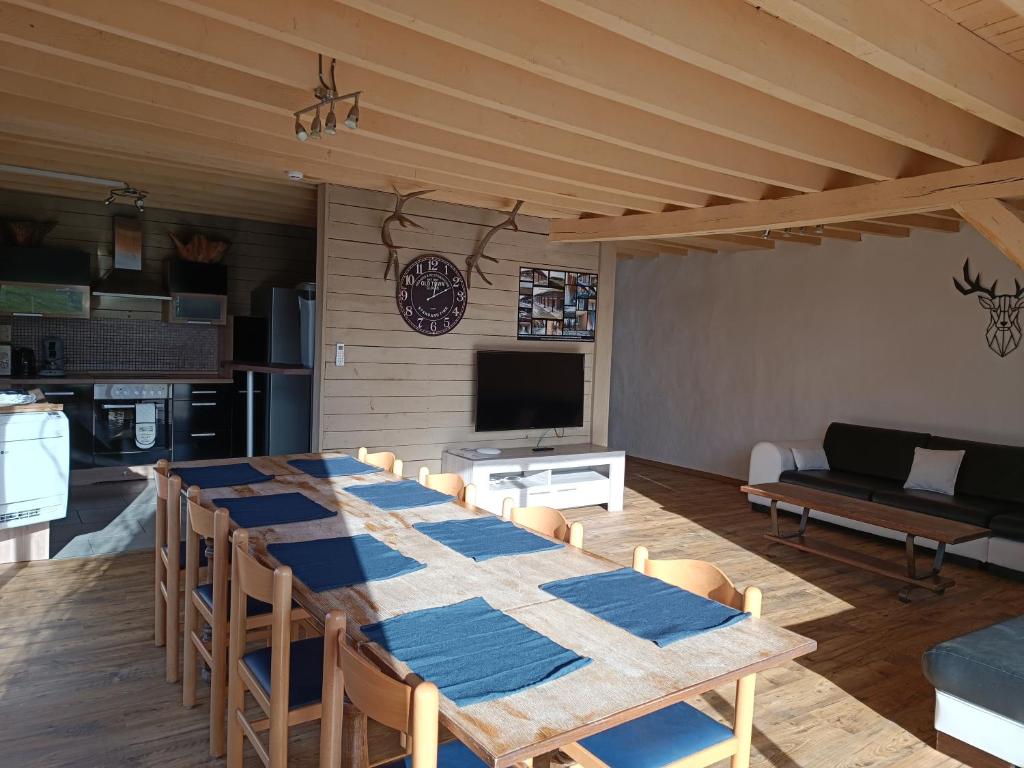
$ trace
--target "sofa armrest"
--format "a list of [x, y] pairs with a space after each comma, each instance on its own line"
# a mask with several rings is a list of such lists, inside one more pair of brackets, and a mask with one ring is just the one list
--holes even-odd
[[[792, 447], [821, 448], [821, 440], [803, 440], [799, 441], [759, 442], [752, 448], [748, 476], [748, 481], [750, 485], [777, 482], [782, 472], [796, 468], [792, 451]], [[748, 496], [751, 502], [768, 505], [768, 501], [764, 497]]]

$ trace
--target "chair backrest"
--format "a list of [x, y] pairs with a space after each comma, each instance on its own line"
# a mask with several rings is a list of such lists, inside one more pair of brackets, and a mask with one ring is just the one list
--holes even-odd
[[418, 478], [419, 482], [426, 487], [454, 497], [468, 505], [475, 506], [476, 498], [476, 485], [465, 483], [462, 477], [455, 473], [437, 473], [431, 474], [428, 467], [424, 466], [419, 469]]
[[726, 574], [713, 564], [705, 561], [686, 559], [652, 560], [646, 547], [639, 546], [634, 549], [633, 562], [633, 569], [678, 587], [737, 609], [747, 611], [756, 616], [760, 616], [761, 606], [761, 591], [753, 586], [741, 593]]
[[163, 459], [157, 462], [154, 473], [156, 481], [156, 514], [154, 523], [156, 527], [155, 540], [158, 547], [167, 546], [167, 558], [169, 570], [176, 572], [180, 569], [180, 550], [178, 546], [181, 525], [180, 512], [180, 503], [181, 481], [180, 477], [171, 473], [170, 463]]
[[513, 507], [511, 499], [506, 498], [503, 504], [503, 518], [541, 534], [570, 544], [579, 548], [583, 548], [583, 525], [580, 521], [570, 524], [559, 510], [553, 508], [540, 506], [530, 507]]
[[385, 451], [373, 453], [369, 453], [365, 447], [359, 447], [357, 455], [357, 459], [362, 462], [378, 467], [388, 472], [401, 475], [403, 470], [403, 463], [394, 453]]
[[369, 718], [411, 739], [412, 768], [436, 768], [438, 735], [438, 691], [433, 683], [421, 681], [414, 685], [395, 679], [384, 672], [354, 646], [346, 634], [344, 612], [333, 611], [327, 616], [325, 640], [334, 644], [337, 652], [335, 673], [341, 672], [342, 685], [334, 687], [335, 694], [343, 694], [346, 700]]
[[288, 712], [288, 702], [291, 629], [292, 573], [290, 566], [282, 566], [272, 569], [264, 565], [249, 553], [249, 536], [246, 530], [236, 530], [233, 535], [230, 623], [230, 669], [237, 665], [244, 651], [246, 640], [247, 596], [272, 605], [271, 639], [271, 665], [270, 716], [272, 721], [285, 722]]
[[229, 560], [229, 513], [227, 509], [221, 508], [210, 510], [201, 504], [199, 498], [200, 488], [192, 485], [186, 492], [186, 559], [185, 563], [186, 581], [186, 594], [191, 596], [191, 590], [198, 586], [198, 575], [200, 564], [200, 547], [205, 547], [205, 540], [211, 540], [213, 545], [213, 557], [209, 574], [213, 589], [213, 601], [214, 611], [219, 612], [226, 606], [227, 599]]

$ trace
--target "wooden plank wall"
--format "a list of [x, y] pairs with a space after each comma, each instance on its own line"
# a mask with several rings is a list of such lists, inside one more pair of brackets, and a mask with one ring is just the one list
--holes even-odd
[[[520, 232], [500, 231], [491, 241], [487, 253], [500, 259], [500, 263], [483, 262], [492, 287], [474, 278], [465, 319], [450, 333], [436, 338], [410, 330], [396, 311], [394, 280], [383, 281], [386, 251], [380, 240], [380, 225], [394, 206], [394, 195], [346, 187], [325, 186], [327, 205], [323, 213], [320, 276], [326, 285], [321, 332], [323, 359], [319, 389], [321, 446], [353, 452], [360, 446], [394, 450], [406, 461], [406, 474], [412, 475], [424, 464], [436, 473], [444, 446], [472, 444], [505, 447], [534, 444], [542, 433], [538, 430], [490, 433], [474, 433], [474, 358], [477, 350], [585, 352], [585, 420], [582, 427], [566, 429], [564, 437], [546, 436], [545, 443], [586, 443], [591, 439], [595, 343], [522, 341], [516, 340], [518, 272], [521, 265], [599, 272], [601, 264], [598, 244], [549, 244], [546, 219], [519, 216]], [[502, 220], [496, 211], [416, 199], [404, 209], [424, 230], [392, 228], [403, 265], [420, 252], [439, 252], [461, 267], [489, 226]], [[612, 297], [601, 289], [599, 277], [599, 315], [612, 312]], [[335, 367], [335, 343], [346, 344], [346, 366]], [[611, 343], [610, 331], [596, 343]], [[614, 270], [614, 259], [603, 261]]]
[[[143, 215], [143, 272], [164, 275], [164, 260], [176, 252], [168, 234], [172, 232], [185, 242], [196, 232], [233, 243], [224, 260], [228, 267], [229, 314], [248, 314], [251, 289], [264, 285], [290, 285], [315, 279], [315, 229], [302, 227], [147, 207]], [[0, 189], [0, 222], [7, 220], [57, 221], [57, 225], [46, 238], [45, 244], [82, 249], [93, 255], [93, 276], [104, 274], [112, 265], [113, 216], [138, 216], [133, 207], [120, 205], [105, 206], [102, 202]], [[157, 302], [94, 297], [92, 317], [161, 319], [161, 307]]]

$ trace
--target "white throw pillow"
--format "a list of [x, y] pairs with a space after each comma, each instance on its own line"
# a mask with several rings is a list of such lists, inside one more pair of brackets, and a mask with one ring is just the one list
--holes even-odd
[[826, 470], [830, 469], [826, 454], [822, 447], [792, 447], [792, 451], [797, 470]]
[[915, 449], [913, 464], [908, 478], [904, 485], [905, 489], [932, 491], [948, 495], [954, 494], [959, 469], [965, 454], [965, 450], [932, 450], [919, 447]]

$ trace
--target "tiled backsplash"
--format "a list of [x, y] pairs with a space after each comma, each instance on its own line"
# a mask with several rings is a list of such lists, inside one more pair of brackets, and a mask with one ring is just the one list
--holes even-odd
[[66, 372], [114, 371], [135, 372], [213, 371], [219, 367], [218, 353], [219, 331], [216, 327], [165, 323], [157, 320], [22, 318], [9, 319], [12, 327], [12, 348], [29, 347], [35, 351], [37, 363], [41, 363], [42, 339], [48, 336], [60, 337], [64, 343]]

